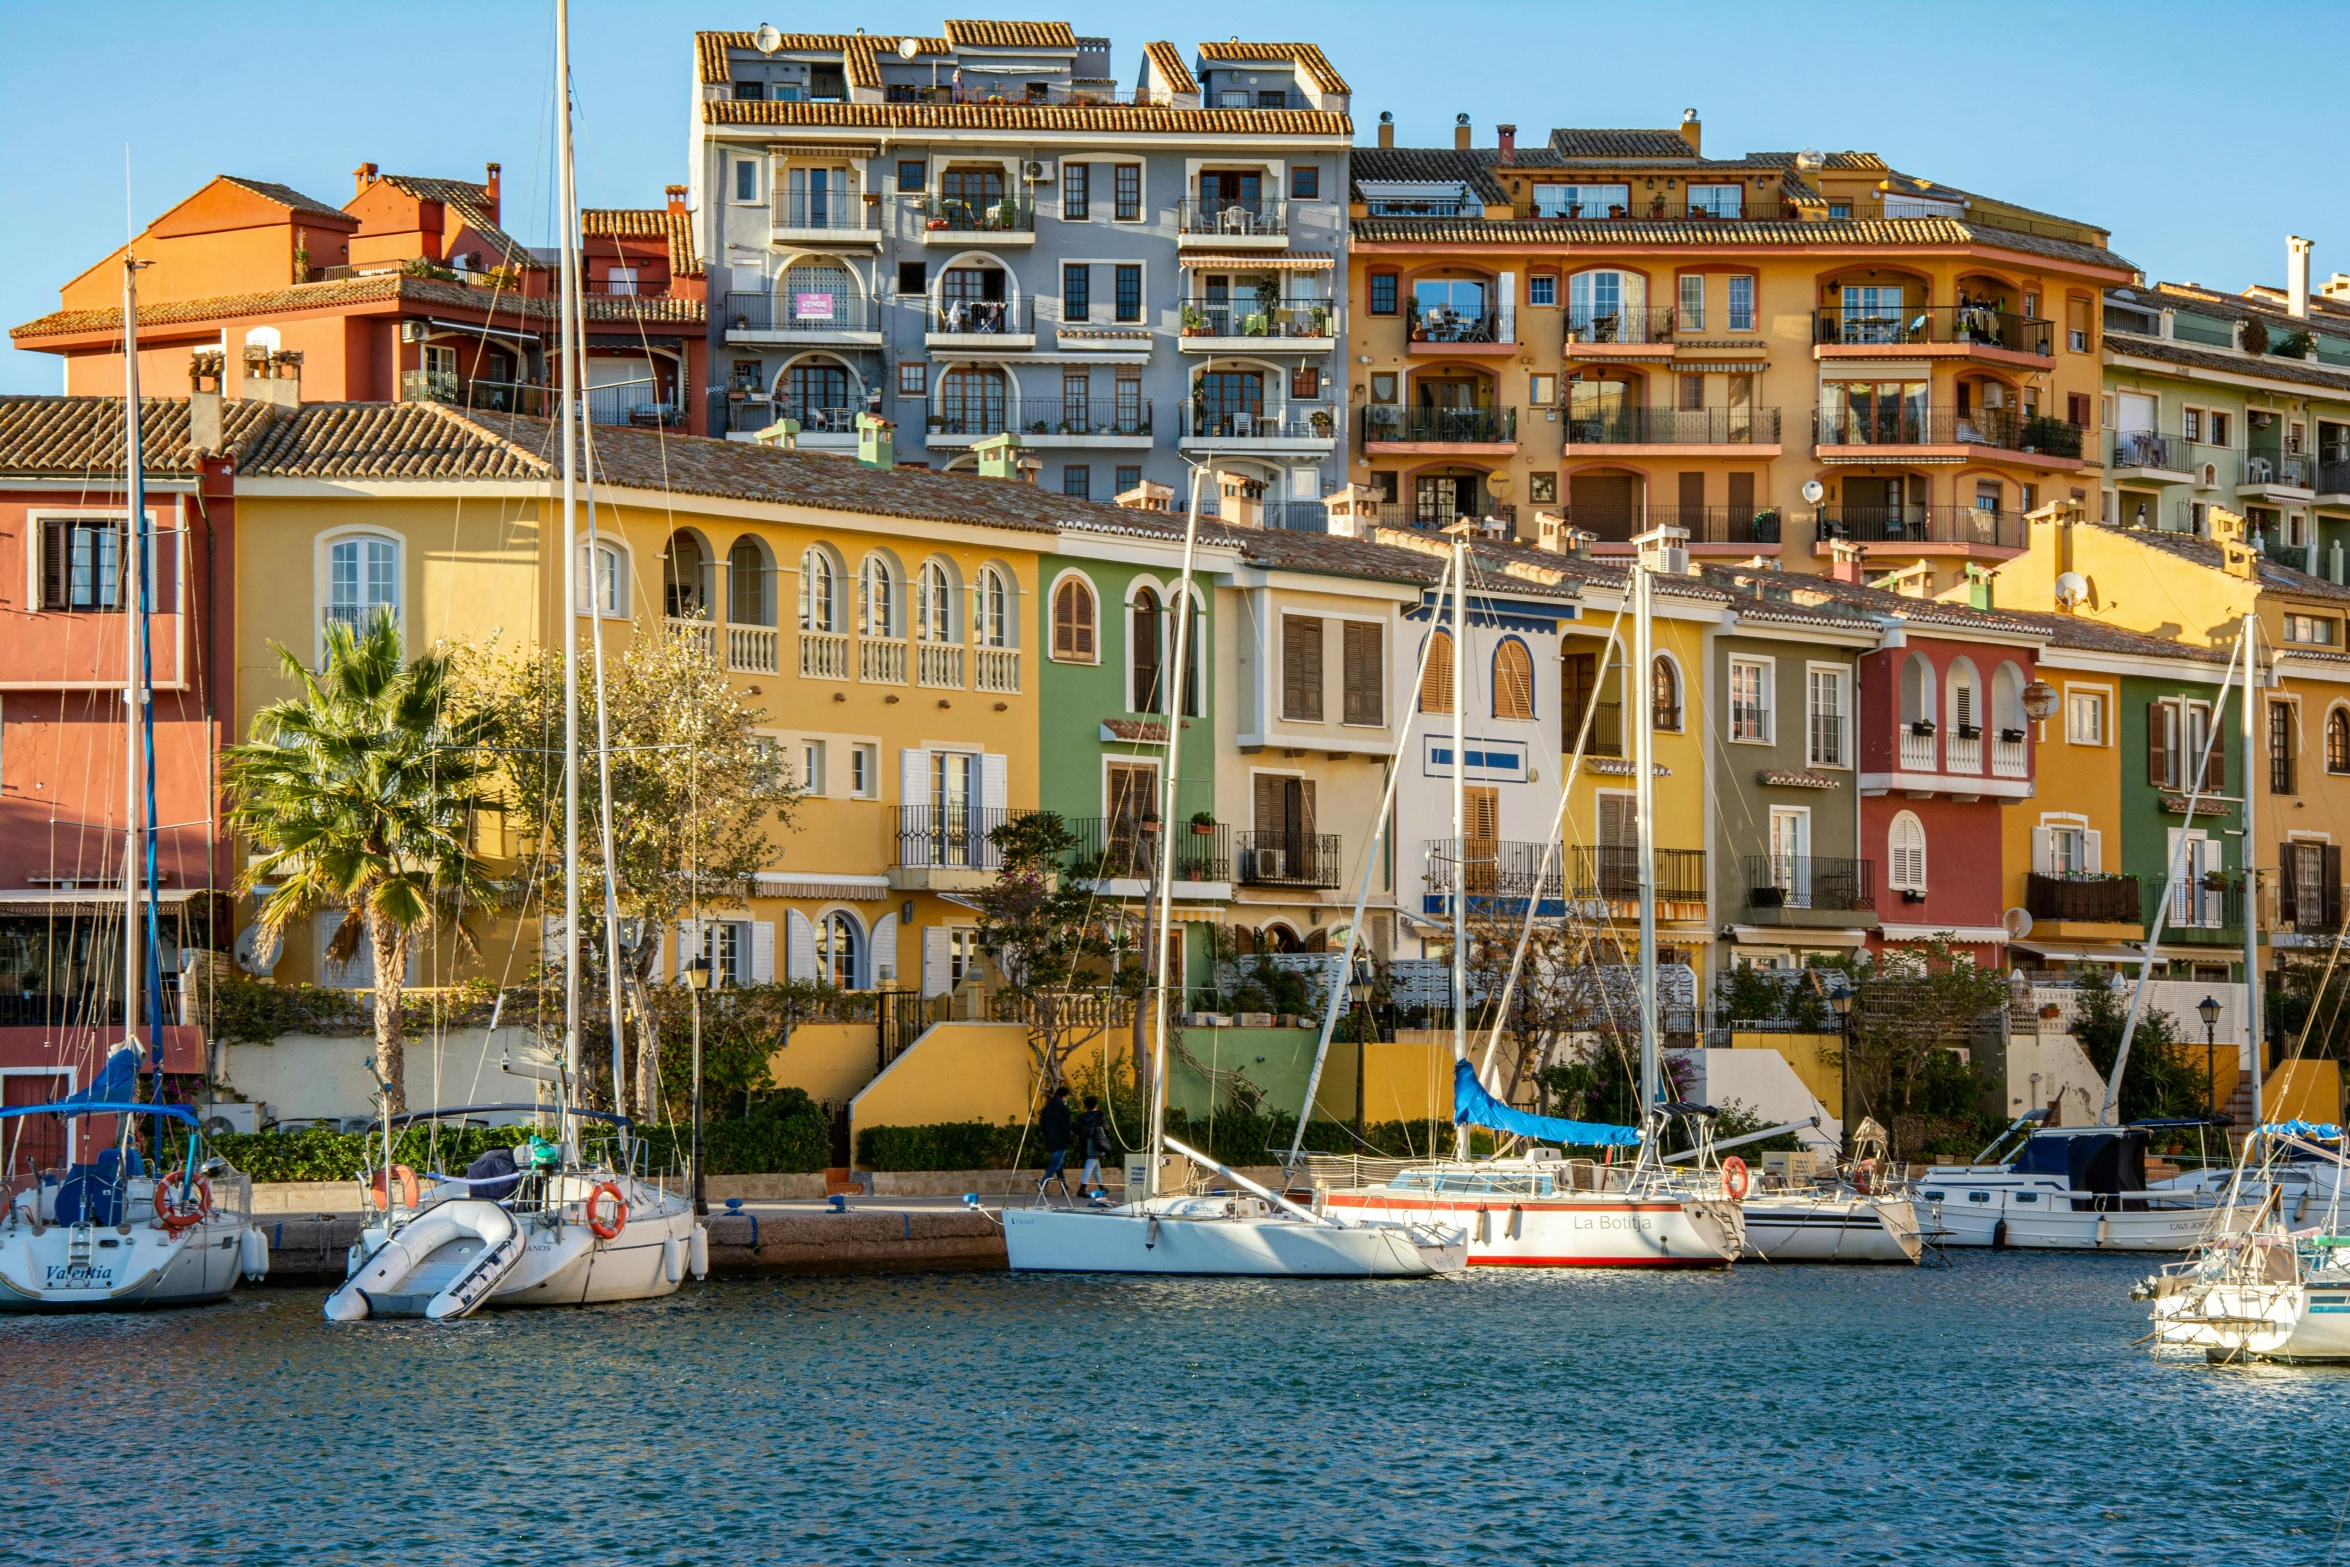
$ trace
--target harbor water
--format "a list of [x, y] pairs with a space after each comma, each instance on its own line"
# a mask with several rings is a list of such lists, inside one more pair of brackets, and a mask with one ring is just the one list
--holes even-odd
[[704, 1284], [642, 1306], [490, 1314], [459, 1325], [323, 1323], [317, 1289], [254, 1287], [221, 1307], [139, 1316], [0, 1320], [13, 1476], [0, 1501], [0, 1559], [45, 1563], [1043, 1563], [2316, 1562], [2332, 1555], [2350, 1481], [2349, 1372], [2158, 1363], [2132, 1345], [2146, 1321], [2125, 1293], [2148, 1259], [1969, 1253], [1923, 1269], [1741, 1267], [1729, 1275], [1503, 1274], [1385, 1285], [971, 1274]]

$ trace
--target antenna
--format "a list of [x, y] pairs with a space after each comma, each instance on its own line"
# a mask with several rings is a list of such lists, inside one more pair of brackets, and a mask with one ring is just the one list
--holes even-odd
[[922, 52], [920, 41], [911, 35], [900, 39], [896, 51], [901, 59], [911, 62]]

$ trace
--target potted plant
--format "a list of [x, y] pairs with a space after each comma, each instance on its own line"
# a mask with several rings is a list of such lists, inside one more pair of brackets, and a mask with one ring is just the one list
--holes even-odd
[[1963, 723], [1957, 726], [1957, 737], [1963, 740], [1974, 740], [1980, 738], [1981, 730], [1979, 726]]
[[1008, 231], [1016, 228], [1018, 221], [1018, 208], [1015, 199], [1007, 195], [1000, 203], [997, 214], [999, 229]]
[[1203, 836], [1212, 836], [1217, 826], [1216, 819], [1211, 811], [1204, 810], [1194, 813], [1190, 820], [1193, 834]]
[[1269, 334], [1269, 322], [1264, 314], [1252, 312], [1243, 318], [1243, 336], [1261, 337]]
[[1776, 531], [1781, 520], [1779, 511], [1775, 508], [1766, 508], [1755, 513], [1750, 524], [1754, 541], [1767, 542]]
[[2021, 743], [2026, 739], [2026, 732], [2020, 728], [2002, 728], [1999, 732], [1999, 739], [2003, 742], [2012, 744]]
[[1923, 737], [1930, 737], [1936, 733], [1936, 726], [1934, 721], [1930, 719], [1922, 719], [1911, 722], [1910, 729], [1913, 734]]
[[1330, 409], [1317, 407], [1310, 415], [1311, 424], [1317, 438], [1326, 439], [1331, 438], [1334, 432], [1334, 415]]
[[1310, 312], [1311, 329], [1309, 335], [1319, 338], [1329, 336], [1330, 314], [1328, 307], [1317, 305]]
[[1203, 312], [1194, 306], [1187, 304], [1181, 310], [1181, 330], [1183, 336], [1202, 336], [1207, 334], [1207, 320]]

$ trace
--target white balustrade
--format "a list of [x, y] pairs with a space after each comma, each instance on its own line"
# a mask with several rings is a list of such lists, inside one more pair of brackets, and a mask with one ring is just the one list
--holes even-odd
[[1020, 690], [1020, 653], [1018, 649], [982, 646], [976, 650], [976, 689], [983, 692], [1016, 693]]
[[850, 638], [844, 634], [810, 631], [801, 631], [799, 635], [799, 672], [802, 677], [843, 680], [851, 678]]
[[732, 671], [750, 673], [773, 674], [779, 671], [779, 632], [772, 628], [749, 626], [729, 626], [727, 630], [727, 667]]

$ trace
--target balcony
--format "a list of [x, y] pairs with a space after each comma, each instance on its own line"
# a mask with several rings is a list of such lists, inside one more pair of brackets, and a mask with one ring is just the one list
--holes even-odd
[[1992, 777], [2000, 779], [2021, 780], [2029, 776], [2029, 750], [2024, 730], [2001, 730], [1992, 739]]
[[1287, 351], [1328, 352], [1339, 330], [1340, 312], [1335, 301], [1317, 296], [1250, 297], [1237, 299], [1190, 299], [1178, 301], [1182, 351], [1202, 353], [1227, 353], [1276, 348]]
[[1760, 446], [1757, 456], [1777, 455], [1780, 441], [1780, 411], [1775, 408], [1740, 408], [1684, 409], [1638, 406], [1595, 412], [1572, 412], [1566, 417], [1565, 446], [1595, 445], [1613, 448], [1659, 447], [1678, 452], [1690, 447], [1719, 446], [1739, 448], [1742, 454]]
[[1411, 302], [1407, 313], [1410, 350], [1413, 354], [1509, 356], [1517, 350], [1517, 335], [1514, 319], [1507, 321], [1492, 308], [1480, 313], [1470, 313], [1439, 305], [1423, 312], [1416, 300]]
[[2203, 932], [2241, 932], [2243, 912], [2242, 877], [2210, 872], [2200, 878], [2182, 877], [2173, 882], [2164, 876], [2145, 876], [2143, 892], [2148, 916], [2167, 899], [2166, 936], [2174, 934], [2188, 940]]
[[420, 370], [401, 372], [401, 401], [428, 402], [475, 411], [518, 414], [545, 418], [556, 404], [553, 388], [534, 384], [472, 379], [431, 371]]
[[2035, 872], [2028, 875], [2025, 908], [2034, 920], [2128, 925], [2142, 929], [2140, 883], [2134, 876], [2085, 873], [2044, 874]]
[[[1776, 546], [1781, 542], [1782, 518], [1778, 509], [1722, 506], [1689, 507], [1668, 505], [1648, 507], [1645, 527], [1677, 527], [1686, 531], [1691, 545], [1722, 545], [1743, 548], [1751, 546]], [[1622, 537], [1611, 542], [1628, 542], [1637, 529], [1618, 525], [1617, 530]]]
[[1006, 397], [998, 401], [966, 400], [960, 407], [927, 415], [926, 428], [930, 445], [958, 445], [1005, 432], [1019, 433], [1024, 445], [1146, 449], [1153, 444], [1152, 405], [1148, 400], [1035, 398]]
[[845, 681], [852, 678], [853, 665], [850, 639], [846, 634], [801, 630], [798, 634], [799, 674], [804, 678], [824, 679]]
[[2107, 466], [2119, 478], [2150, 479], [2158, 483], [2195, 483], [2200, 468], [2191, 454], [2190, 444], [2182, 437], [2143, 430], [2112, 432], [2108, 442]]
[[2242, 477], [2234, 491], [2240, 498], [2314, 499], [2318, 476], [2318, 464], [2311, 454], [2287, 452], [2275, 447], [2250, 446], [2245, 451]]
[[2056, 331], [2053, 321], [1977, 306], [1918, 307], [1896, 313], [1831, 308], [1814, 311], [1814, 339], [1818, 357], [1871, 357], [1881, 350], [1884, 357], [1916, 357], [1917, 349], [1941, 347], [1970, 355], [1988, 349], [1982, 357], [2044, 360], [2053, 356]]
[[[1598, 900], [1613, 904], [1634, 903], [1639, 897], [1637, 848], [1617, 845], [1581, 846], [1574, 850], [1574, 896], [1583, 901]], [[1705, 850], [1651, 849], [1655, 894], [1659, 902], [1702, 906], [1707, 898]]]
[[877, 346], [881, 343], [882, 316], [878, 302], [862, 294], [802, 289], [773, 292], [729, 291], [725, 296], [726, 334], [729, 342], [829, 343]]
[[1341, 871], [1340, 836], [1297, 832], [1244, 832], [1236, 834], [1236, 867], [1239, 883], [1246, 886], [1327, 889], [1339, 887]]
[[1980, 776], [1983, 769], [1983, 737], [1980, 729], [1969, 726], [1958, 726], [1951, 731], [1945, 745], [1945, 764], [1947, 773], [1966, 777]]
[[1289, 241], [1288, 202], [1278, 199], [1186, 199], [1178, 204], [1178, 243], [1180, 249], [1283, 249]]
[[965, 686], [965, 647], [955, 643], [921, 641], [915, 643], [916, 685], [928, 688], [960, 690]]
[[858, 680], [862, 683], [902, 685], [907, 684], [908, 644], [903, 638], [860, 637], [857, 642]]
[[818, 192], [777, 189], [771, 205], [771, 238], [776, 241], [817, 244], [846, 244], [878, 248], [883, 236], [880, 202], [867, 203], [860, 197], [846, 190]]
[[2319, 462], [2316, 490], [2320, 500], [2332, 504], [2350, 504], [2350, 458], [2325, 458]]
[[1509, 455], [1518, 449], [1517, 408], [1481, 408], [1379, 405], [1363, 409], [1361, 434], [1367, 450], [1398, 452], [1480, 452]]
[[647, 379], [593, 386], [586, 388], [586, 409], [589, 422], [599, 425], [644, 428], [682, 428], [685, 422], [683, 402], [667, 397], [657, 382]]
[[922, 237], [926, 245], [967, 245], [979, 240], [991, 245], [1026, 245], [1034, 242], [1035, 215], [1032, 201], [1007, 196], [992, 204], [961, 198], [930, 198], [921, 205]]
[[1035, 303], [1032, 297], [1015, 300], [942, 300], [932, 307], [926, 324], [925, 341], [926, 347], [965, 350], [1023, 351], [1035, 348]]
[[1834, 539], [1855, 543], [1916, 547], [1931, 546], [2022, 550], [2028, 545], [2028, 525], [2021, 514], [1952, 504], [1924, 506], [1884, 507], [1854, 506], [1821, 508], [1815, 515], [1819, 545]]
[[1668, 354], [1676, 327], [1676, 310], [1672, 307], [1617, 307], [1604, 309], [1571, 305], [1564, 313], [1564, 340], [1568, 357], [1608, 357], [1608, 350], [1627, 349]]
[[1522, 216], [1547, 221], [1589, 223], [1620, 222], [1799, 222], [1800, 209], [1774, 195], [1762, 196], [1742, 190], [1734, 206], [1721, 201], [1671, 199], [1659, 192], [1642, 201], [1563, 201], [1554, 196], [1523, 204]]
[[[1952, 409], [1888, 405], [1872, 409], [1815, 410], [1816, 440], [1820, 448], [1950, 448], [1950, 455], [1964, 456], [1966, 447], [1985, 447], [2077, 463], [2082, 455], [2084, 428], [2049, 416], [2023, 416], [2004, 409], [1978, 409], [1962, 414]], [[1825, 450], [1819, 455], [1828, 460], [1876, 460], [1847, 452], [1833, 457]]]
[[1198, 402], [1183, 403], [1177, 440], [1185, 447], [1285, 452], [1317, 456], [1330, 450], [1336, 439], [1337, 410], [1330, 404], [1293, 402], [1273, 414], [1254, 410], [1213, 408]]
[[[1064, 819], [1063, 825], [1077, 842], [1068, 859], [1068, 875], [1083, 881], [1128, 884], [1110, 891], [1138, 895], [1158, 878], [1165, 849], [1154, 820], [1117, 816]], [[1174, 843], [1176, 896], [1223, 896], [1232, 878], [1231, 828], [1216, 823], [1203, 832], [1194, 823], [1179, 823]]]
[[1565, 856], [1556, 845], [1472, 837], [1466, 840], [1465, 861], [1460, 839], [1448, 837], [1424, 841], [1425, 882], [1430, 892], [1430, 912], [1448, 904], [1449, 897], [1464, 884], [1470, 898], [1510, 898], [1522, 906], [1529, 896], [1552, 902], [1564, 896]]
[[1836, 914], [1874, 912], [1872, 860], [1765, 854], [1746, 857], [1749, 911], [1809, 911]]
[[686, 642], [696, 647], [702, 655], [715, 663], [718, 656], [718, 629], [714, 622], [705, 619], [670, 616], [664, 619], [664, 634], [674, 640]]
[[1934, 773], [1940, 771], [1939, 738], [1932, 726], [1905, 722], [1899, 732], [1899, 752], [1902, 771], [1906, 773]]
[[972, 689], [985, 693], [1016, 694], [1021, 690], [1021, 657], [1019, 649], [984, 645], [972, 649], [976, 678]]
[[731, 625], [726, 628], [727, 670], [741, 673], [776, 674], [780, 669], [780, 633], [775, 628]]
[[1002, 867], [1003, 855], [993, 838], [994, 830], [1027, 813], [966, 804], [894, 806], [894, 850], [890, 872], [891, 887], [903, 890], [973, 890], [988, 885]]
[[[1587, 738], [1584, 743], [1586, 754], [1594, 757], [1621, 758], [1624, 754], [1623, 708], [1621, 702], [1601, 702], [1591, 705], [1591, 720]], [[1565, 717], [1571, 734], [1582, 733], [1582, 714], [1578, 703], [1578, 710], [1569, 712]]]

